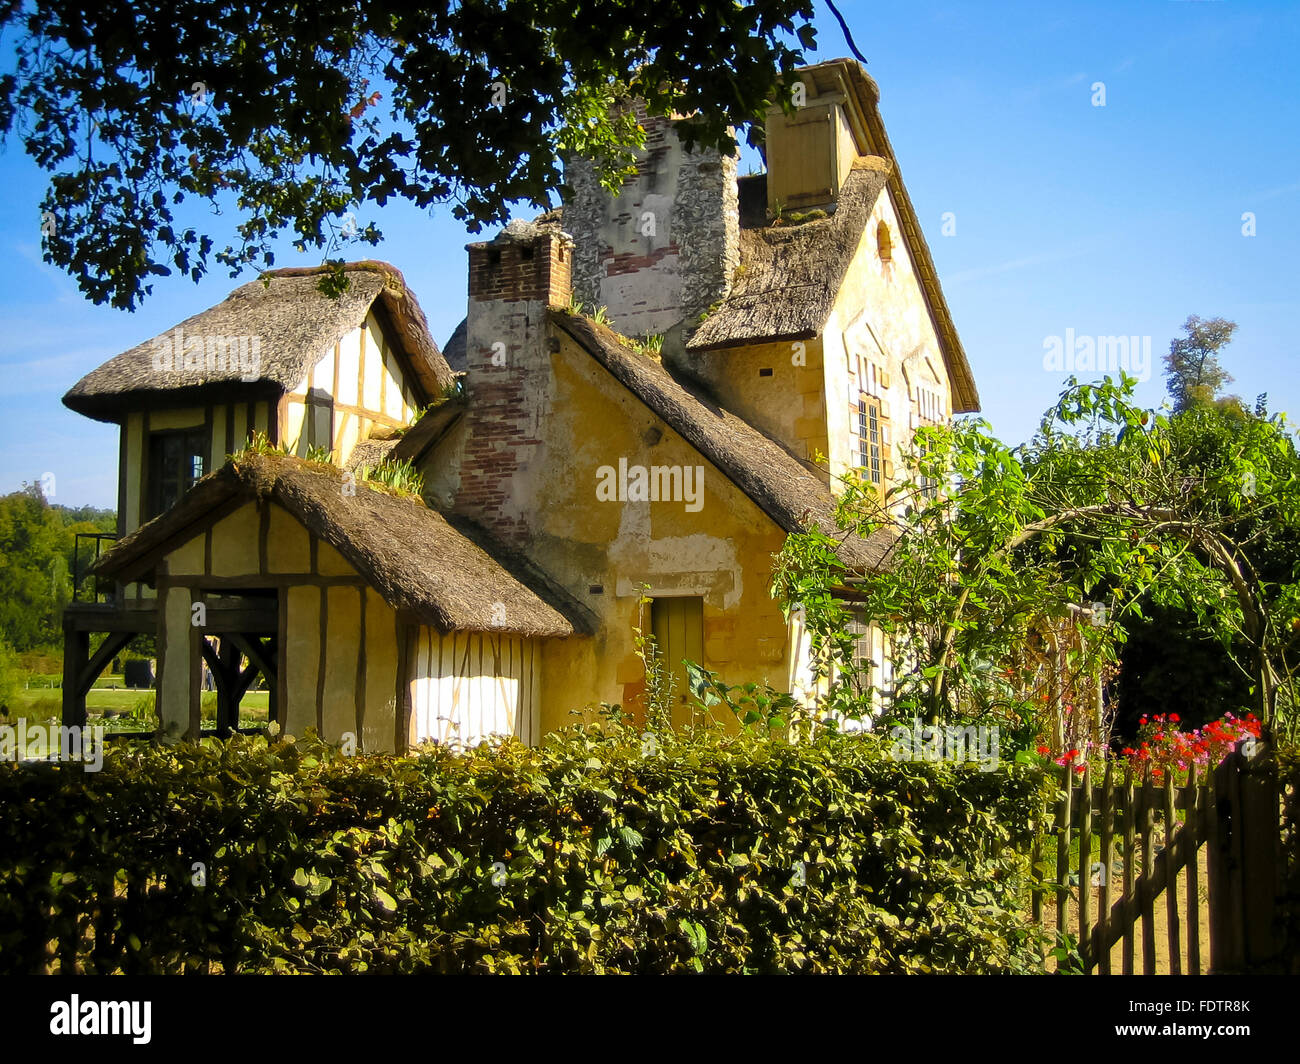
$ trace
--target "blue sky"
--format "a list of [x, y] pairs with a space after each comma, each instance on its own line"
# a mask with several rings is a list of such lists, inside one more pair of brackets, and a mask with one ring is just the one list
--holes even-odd
[[[1270, 408], [1300, 416], [1296, 329], [1300, 307], [1300, 4], [1135, 0], [1125, 3], [945, 3], [844, 0], [840, 6], [881, 90], [881, 110], [979, 386], [985, 415], [1005, 440], [1025, 440], [1059, 392], [1065, 374], [1044, 370], [1044, 343], [1051, 336], [1150, 336], [1153, 366], [1138, 395], [1152, 407], [1164, 400], [1160, 359], [1188, 315], [1229, 317], [1240, 326], [1225, 360], [1238, 395], [1270, 394]], [[59, 504], [114, 506], [118, 431], [67, 411], [60, 397], [82, 374], [114, 355], [220, 300], [238, 283], [217, 267], [200, 284], [164, 277], [141, 309], [131, 314], [86, 303], [69, 278], [41, 261], [39, 204], [46, 181], [13, 140], [0, 157], [0, 336], [0, 494], [52, 472]], [[441, 344], [465, 312], [467, 233], [443, 208], [427, 213], [392, 203], [358, 214], [386, 231], [385, 244], [353, 255], [387, 259], [405, 272]], [[819, 59], [849, 54], [840, 31], [828, 10], [819, 4]], [[285, 246], [276, 265], [316, 264]], [[1256, 236], [1242, 235], [1244, 213], [1255, 215]], [[955, 234], [942, 236], [944, 212], [955, 214]], [[1105, 107], [1093, 106], [1095, 82], [1105, 85]], [[214, 230], [220, 247], [230, 230]]]

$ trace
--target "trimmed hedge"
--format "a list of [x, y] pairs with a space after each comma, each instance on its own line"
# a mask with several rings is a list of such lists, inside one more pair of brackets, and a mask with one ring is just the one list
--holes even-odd
[[896, 762], [876, 738], [829, 735], [803, 746], [750, 737], [700, 743], [670, 737], [647, 744], [581, 727], [551, 736], [536, 750], [513, 742], [457, 754], [436, 747], [416, 757], [345, 756], [311, 739], [276, 742], [240, 737], [167, 747], [111, 747], [98, 774], [74, 765], [4, 765], [0, 778], [0, 971], [169, 972], [212, 970], [252, 972], [1004, 972], [1038, 970], [1038, 943], [1022, 914], [1031, 816], [1052, 786], [1038, 767], [1012, 763], [990, 773], [944, 763]]

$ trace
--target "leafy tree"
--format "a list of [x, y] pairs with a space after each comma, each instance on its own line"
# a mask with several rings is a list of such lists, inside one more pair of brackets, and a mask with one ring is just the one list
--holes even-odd
[[[1192, 314], [1182, 326], [1187, 336], [1175, 338], [1165, 359], [1167, 385], [1176, 412], [1181, 412], [1196, 404], [1213, 402], [1225, 386], [1234, 379], [1220, 365], [1219, 353], [1230, 341], [1238, 325], [1223, 318], [1202, 319]], [[1236, 406], [1241, 403], [1233, 397]]]
[[[1133, 378], [1083, 386], [1072, 380], [1029, 444], [1008, 449], [977, 419], [921, 430], [908, 460], [913, 472], [880, 503], [872, 490], [851, 479], [839, 501], [839, 521], [845, 532], [869, 533], [892, 524], [898, 530], [889, 565], [882, 571], [850, 578], [832, 552], [833, 540], [817, 530], [789, 538], [774, 573], [774, 592], [786, 605], [801, 604], [827, 675], [836, 676], [827, 707], [841, 713], [855, 709], [844, 677], [855, 670], [844, 641], [845, 591], [851, 590], [865, 616], [885, 632], [902, 667], [896, 683], [895, 712], [922, 712], [932, 721], [1000, 712], [1020, 720], [1037, 706], [1061, 719], [1069, 705], [1078, 677], [1114, 660], [1129, 620], [1143, 616], [1143, 602], [1190, 612], [1250, 679], [1256, 711], [1270, 724], [1280, 703], [1293, 720], [1291, 687], [1296, 651], [1290, 618], [1300, 613], [1300, 558], [1271, 556], [1269, 545], [1300, 533], [1300, 482], [1294, 441], [1282, 422], [1245, 417], [1236, 427], [1234, 446], [1201, 461], [1194, 422], [1154, 415], [1132, 404]], [[949, 486], [939, 494], [928, 489], [934, 482]]]
[[[1118, 689], [1118, 726], [1125, 735], [1135, 734], [1140, 717], [1177, 712], [1188, 725], [1200, 725], [1219, 717], [1225, 705], [1239, 705], [1249, 701], [1252, 676], [1238, 666], [1247, 651], [1233, 632], [1206, 627], [1193, 611], [1174, 604], [1164, 608], [1144, 601], [1143, 616], [1127, 621], [1128, 639], [1123, 650]], [[1249, 544], [1251, 558], [1263, 585], [1281, 587], [1295, 579], [1296, 558], [1300, 557], [1300, 532], [1290, 523], [1277, 520], [1270, 506], [1258, 511], [1248, 504], [1257, 493], [1258, 474], [1253, 466], [1238, 464], [1238, 455], [1252, 452], [1254, 440], [1285, 437], [1283, 418], [1267, 419], [1263, 402], [1257, 402], [1254, 416], [1234, 404], [1199, 404], [1169, 419], [1168, 431], [1183, 474], [1198, 483], [1237, 477], [1243, 497], [1243, 513], [1229, 531], [1235, 541]], [[1269, 478], [1274, 482], [1300, 481], [1300, 460], [1292, 448], [1282, 447], [1268, 455]], [[1287, 636], [1298, 623], [1289, 616], [1278, 617], [1281, 635]]]
[[8, 712], [21, 689], [21, 683], [16, 655], [4, 637], [0, 634], [0, 711]]
[[240, 217], [233, 240], [214, 254], [235, 275], [248, 263], [272, 266], [271, 242], [285, 229], [301, 246], [334, 251], [350, 240], [378, 244], [380, 230], [346, 215], [400, 196], [422, 207], [445, 202], [473, 230], [502, 220], [515, 200], [545, 207], [561, 184], [560, 155], [571, 151], [593, 158], [613, 188], [645, 136], [629, 108], [612, 105], [632, 94], [645, 100], [650, 114], [694, 114], [685, 138], [731, 150], [734, 130], [759, 119], [778, 82], [815, 43], [812, 0], [762, 0], [749, 4], [642, 3], [637, 0], [479, 0], [453, 4], [413, 5], [381, 0], [319, 0], [309, 5], [225, 5], [206, 0], [13, 3], [6, 4], [3, 26], [16, 34], [16, 66], [0, 80], [0, 135], [18, 133], [28, 154], [52, 177], [42, 205], [45, 258], [69, 272], [92, 300], [130, 308], [150, 292], [150, 278], [177, 270], [198, 280], [213, 256], [214, 236], [179, 222], [175, 208], [188, 198]]
[[111, 531], [116, 519], [110, 511], [70, 511], [48, 505], [37, 484], [0, 498], [0, 635], [18, 652], [62, 643], [61, 612], [72, 596], [71, 570], [76, 532], [86, 531]]

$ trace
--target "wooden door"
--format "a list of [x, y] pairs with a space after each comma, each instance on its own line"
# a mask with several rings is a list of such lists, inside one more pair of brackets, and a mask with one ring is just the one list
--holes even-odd
[[673, 677], [673, 722], [676, 727], [690, 723], [693, 707], [684, 659], [688, 659], [699, 664], [703, 664], [703, 647], [702, 598], [697, 597], [654, 598], [651, 610], [652, 632], [658, 652], [665, 667]]

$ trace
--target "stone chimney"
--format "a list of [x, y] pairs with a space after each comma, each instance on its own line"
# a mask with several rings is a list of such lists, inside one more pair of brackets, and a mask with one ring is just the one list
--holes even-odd
[[540, 471], [545, 418], [551, 402], [552, 377], [545, 316], [548, 306], [568, 307], [572, 291], [573, 241], [554, 227], [513, 221], [494, 241], [469, 244], [469, 301], [466, 343], [466, 382], [468, 433], [453, 510], [481, 524], [504, 542], [520, 546], [529, 538], [534, 478]]
[[605, 305], [613, 327], [625, 336], [638, 337], [693, 331], [700, 314], [726, 295], [739, 260], [739, 214], [736, 178], [738, 154], [724, 157], [715, 149], [686, 152], [676, 132], [681, 119], [651, 118], [638, 105], [638, 117], [647, 131], [646, 148], [638, 155], [637, 174], [613, 197], [598, 181], [591, 163], [574, 157], [566, 161], [565, 179], [570, 191], [563, 210], [564, 227], [575, 238], [574, 293], [589, 309]]

